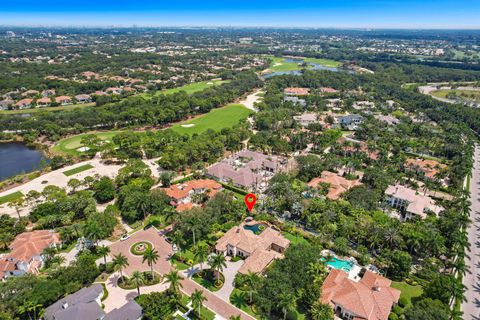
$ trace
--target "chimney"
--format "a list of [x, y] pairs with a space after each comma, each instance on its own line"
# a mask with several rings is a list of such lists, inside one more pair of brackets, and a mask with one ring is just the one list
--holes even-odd
[[373, 291], [380, 292], [381, 290], [382, 289], [378, 286], [374, 286], [372, 289]]

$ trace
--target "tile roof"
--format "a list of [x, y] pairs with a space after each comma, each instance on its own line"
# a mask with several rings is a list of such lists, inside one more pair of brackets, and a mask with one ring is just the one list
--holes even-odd
[[170, 198], [172, 198], [176, 200], [180, 200], [185, 198], [189, 196], [192, 191], [209, 190], [209, 196], [212, 197], [223, 187], [219, 183], [213, 180], [209, 179], [201, 179], [199, 180], [191, 180], [181, 184], [176, 184], [171, 186], [167, 188], [162, 188]]
[[359, 319], [374, 320], [387, 320], [392, 306], [397, 303], [400, 296], [400, 291], [390, 287], [391, 281], [388, 279], [367, 270], [362, 279], [358, 282], [349, 279], [347, 274], [342, 270], [332, 269], [322, 285], [321, 294], [321, 301], [332, 306], [338, 305]]
[[349, 180], [342, 177], [335, 173], [327, 171], [323, 171], [320, 177], [315, 178], [311, 180], [308, 184], [308, 186], [315, 188], [321, 183], [329, 183], [329, 188], [327, 196], [329, 199], [334, 200], [338, 199], [342, 194], [351, 188], [357, 186], [362, 185], [359, 179], [353, 180]]
[[18, 235], [10, 245], [11, 252], [8, 255], [8, 257], [14, 259], [22, 261], [29, 262], [33, 257], [38, 256], [42, 253], [44, 249], [54, 244], [61, 244], [59, 234], [48, 230], [34, 230], [36, 231], [26, 232]]
[[405, 165], [411, 169], [418, 170], [424, 173], [426, 177], [431, 178], [435, 178], [436, 175], [442, 170], [447, 168], [447, 166], [446, 165], [434, 160], [428, 159], [422, 159], [418, 158], [416, 159], [407, 159]]
[[105, 316], [104, 320], [136, 320], [141, 318], [142, 316], [142, 312], [143, 310], [141, 306], [137, 304], [133, 299], [126, 304], [119, 308], [111, 311]]
[[43, 97], [39, 99], [35, 102], [38, 104], [40, 103], [41, 104], [47, 104], [51, 103], [51, 98], [49, 97]]
[[286, 94], [299, 95], [299, 96], [308, 95], [310, 90], [311, 89], [306, 88], [290, 87], [284, 89], [284, 93]]
[[408, 202], [406, 209], [406, 211], [420, 216], [422, 218], [426, 217], [425, 209], [429, 210], [433, 212], [438, 215], [443, 209], [443, 208], [435, 204], [435, 201], [431, 197], [419, 193], [415, 190], [404, 186], [399, 184], [391, 185], [386, 189], [385, 194]]
[[215, 248], [218, 251], [225, 252], [229, 246], [234, 247], [250, 255], [245, 261], [239, 271], [243, 273], [248, 273], [248, 271], [257, 272], [261, 272], [276, 258], [281, 257], [281, 254], [272, 249], [272, 244], [284, 249], [287, 249], [291, 242], [283, 236], [280, 232], [268, 227], [258, 235], [249, 230], [246, 230], [243, 225], [233, 227], [229, 230], [218, 240]]
[[91, 286], [83, 288], [78, 291], [59, 300], [45, 309], [45, 319], [48, 320], [93, 320], [102, 319], [105, 313], [96, 300], [103, 294], [103, 286], [99, 284], [95, 284]]
[[68, 96], [59, 96], [55, 98], [55, 101], [58, 103], [60, 103], [64, 101], [71, 101], [71, 98]]

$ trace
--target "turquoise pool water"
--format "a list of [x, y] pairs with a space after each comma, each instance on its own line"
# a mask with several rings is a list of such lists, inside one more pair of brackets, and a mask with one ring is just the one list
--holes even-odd
[[335, 257], [334, 257], [329, 261], [327, 262], [327, 266], [328, 265], [335, 269], [339, 269], [349, 273], [353, 266], [353, 262], [346, 260], [339, 259]]
[[[266, 225], [261, 223], [257, 223], [257, 224], [251, 226], [245, 225], [242, 227], [245, 229], [251, 231], [256, 234], [260, 234], [264, 229], [265, 231]], [[262, 228], [260, 227], [263, 226]]]

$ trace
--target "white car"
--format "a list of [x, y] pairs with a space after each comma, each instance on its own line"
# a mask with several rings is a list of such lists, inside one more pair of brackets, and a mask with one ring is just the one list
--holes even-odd
[[172, 247], [173, 252], [176, 252], [174, 253], [178, 252], [178, 248], [176, 244], [173, 244]]
[[124, 241], [130, 238], [130, 235], [129, 234], [125, 234], [121, 236], [120, 241]]

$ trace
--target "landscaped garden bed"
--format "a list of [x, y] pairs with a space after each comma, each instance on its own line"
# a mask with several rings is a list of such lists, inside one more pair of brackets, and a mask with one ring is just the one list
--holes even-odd
[[138, 242], [132, 245], [130, 252], [135, 255], [142, 255], [148, 250], [152, 249], [153, 245], [149, 242], [143, 241], [142, 242]]
[[[143, 277], [143, 283], [141, 287], [154, 285], [160, 283], [162, 279], [162, 277], [158, 274], [154, 272], [152, 278], [152, 274], [150, 271], [146, 271], [142, 273]], [[119, 278], [117, 283], [119, 287], [125, 290], [129, 290], [136, 289], [135, 283], [134, 285], [129, 278], [125, 276], [124, 276], [120, 278]]]
[[192, 278], [193, 280], [207, 289], [213, 292], [218, 291], [223, 285], [225, 281], [225, 276], [221, 273], [215, 272], [211, 269], [206, 269], [202, 271], [195, 274]]

